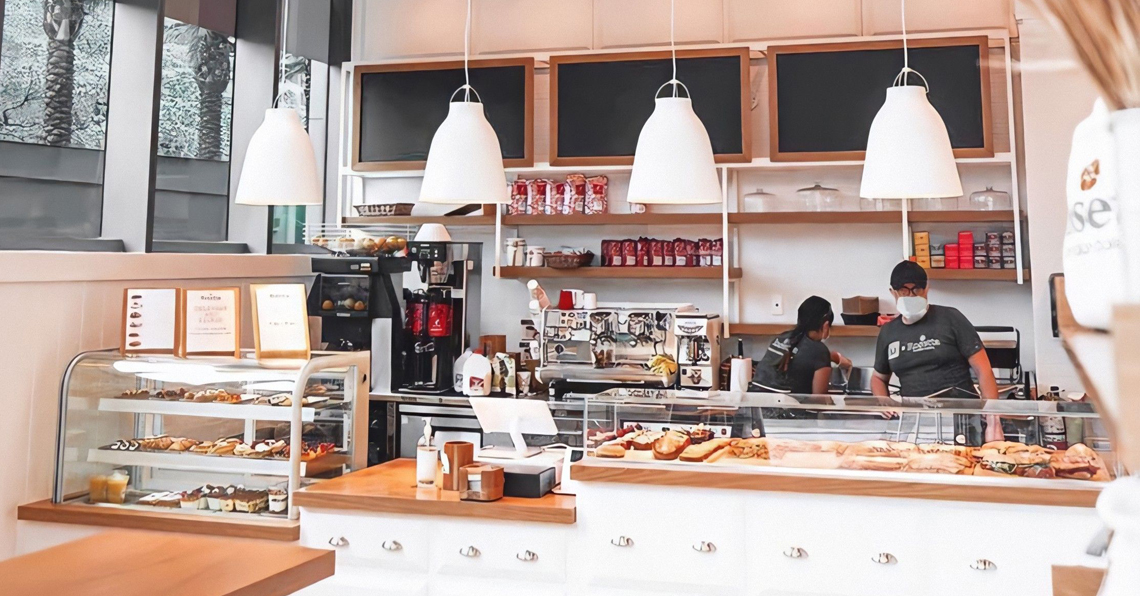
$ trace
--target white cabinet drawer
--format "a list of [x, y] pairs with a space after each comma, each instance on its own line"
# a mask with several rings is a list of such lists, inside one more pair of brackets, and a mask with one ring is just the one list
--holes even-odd
[[917, 510], [900, 500], [876, 499], [856, 499], [807, 495], [769, 495], [754, 498], [749, 507], [748, 521], [750, 593], [759, 594], [787, 592], [814, 594], [838, 594], [848, 596], [910, 596], [929, 593], [930, 569], [918, 535], [927, 535], [928, 528], [921, 527]]
[[554, 524], [497, 522], [473, 522], [451, 519], [439, 519], [433, 526], [431, 541], [431, 569], [433, 573], [473, 577], [507, 577], [523, 581], [562, 582], [566, 579], [567, 529]]
[[671, 488], [667, 491], [626, 485], [613, 489], [592, 485], [585, 500], [579, 495], [578, 531], [573, 552], [574, 568], [583, 570], [587, 585], [608, 588], [629, 585], [652, 591], [675, 591], [683, 593], [698, 586], [703, 593], [711, 586], [730, 589], [743, 586], [746, 566], [743, 529], [744, 497], [734, 491], [708, 491]]
[[497, 580], [482, 578], [464, 578], [444, 576], [433, 577], [428, 593], [432, 596], [566, 596], [564, 584], [558, 583], [530, 583], [526, 582]]
[[336, 575], [295, 593], [295, 596], [428, 596], [427, 578], [405, 576], [391, 572], [355, 573], [338, 571]]
[[429, 523], [423, 518], [408, 516], [366, 514], [305, 508], [302, 512], [301, 537], [302, 545], [314, 548], [334, 549], [337, 553], [337, 568], [360, 566], [409, 571], [426, 571], [428, 567], [429, 541]]

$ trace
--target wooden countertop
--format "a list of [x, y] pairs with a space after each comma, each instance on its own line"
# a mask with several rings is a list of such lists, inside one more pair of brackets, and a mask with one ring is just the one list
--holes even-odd
[[164, 511], [160, 509], [147, 510], [83, 504], [54, 504], [49, 500], [19, 506], [17, 514], [19, 520], [173, 532], [284, 541], [289, 542], [299, 540], [299, 520], [279, 520], [250, 515], [247, 519], [234, 516], [210, 515]]
[[[835, 471], [756, 466], [754, 470], [678, 462], [642, 464], [587, 458], [571, 465], [571, 477], [576, 481], [619, 483], [839, 495], [924, 499], [946, 501], [1082, 507], [1094, 507], [1103, 484], [1074, 480], [1040, 480], [1020, 478], [961, 477], [932, 475], [890, 472]], [[1053, 488], [1048, 483], [1064, 483]]]
[[7, 596], [39, 596], [73, 594], [95, 596], [285, 596], [333, 575], [335, 570], [335, 552], [282, 544], [241, 539], [116, 530], [0, 562], [0, 577], [4, 578], [3, 593]]
[[435, 488], [418, 488], [415, 481], [415, 461], [411, 459], [399, 459], [316, 484], [294, 493], [294, 504], [301, 507], [407, 514], [433, 515], [517, 521], [573, 524], [576, 520], [575, 496], [550, 494], [538, 499], [505, 497], [495, 502], [459, 501], [457, 493], [441, 491]]
[[1096, 596], [1100, 589], [1106, 573], [1105, 569], [1073, 566], [1063, 566], [1053, 565], [1052, 570], [1053, 596]]

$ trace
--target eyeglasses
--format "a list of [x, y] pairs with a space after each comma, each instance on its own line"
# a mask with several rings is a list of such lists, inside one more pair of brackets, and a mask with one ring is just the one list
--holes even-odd
[[901, 297], [905, 297], [914, 296], [918, 295], [918, 292], [923, 290], [926, 288], [919, 287], [915, 284], [908, 284], [900, 288], [894, 290]]

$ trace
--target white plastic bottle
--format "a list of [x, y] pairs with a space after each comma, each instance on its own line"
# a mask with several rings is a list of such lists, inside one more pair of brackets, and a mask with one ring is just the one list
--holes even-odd
[[454, 390], [458, 393], [464, 393], [464, 367], [467, 361], [473, 353], [472, 348], [467, 348], [456, 360], [453, 367], [454, 385]]
[[489, 359], [482, 355], [481, 351], [477, 350], [466, 360], [463, 369], [463, 393], [468, 396], [486, 396], [490, 394], [492, 383], [492, 374], [493, 370]]

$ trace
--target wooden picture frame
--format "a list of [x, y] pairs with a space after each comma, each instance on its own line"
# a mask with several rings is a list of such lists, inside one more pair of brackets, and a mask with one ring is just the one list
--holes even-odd
[[[550, 165], [555, 166], [581, 166], [632, 165], [634, 156], [560, 156], [558, 152], [559, 129], [558, 125], [559, 67], [568, 64], [615, 62], [641, 60], [670, 60], [672, 53], [668, 50], [634, 52], [566, 55], [554, 55], [550, 57]], [[742, 152], [734, 154], [718, 154], [714, 156], [716, 163], [749, 163], [752, 159], [752, 140], [750, 80], [750, 49], [746, 46], [721, 48], [676, 50], [677, 59], [721, 57], [738, 57], [740, 61], [741, 144]]]
[[[311, 350], [306, 291], [305, 284], [250, 284], [251, 307], [256, 359], [280, 359], [307, 360], [311, 357]], [[285, 312], [275, 313], [274, 318], [281, 319], [295, 318], [292, 322], [300, 326], [302, 333], [298, 334], [298, 345], [293, 349], [279, 349], [275, 346], [266, 347], [261, 324], [269, 322], [261, 309], [269, 307], [263, 301], [259, 301], [259, 292], [264, 291], [280, 290], [297, 295], [290, 297], [284, 297], [283, 301], [296, 297], [296, 304], [285, 307], [295, 311], [291, 313]]]
[[[181, 289], [177, 323], [177, 337], [175, 353], [178, 357], [185, 358], [192, 356], [224, 356], [237, 358], [241, 357], [242, 314], [241, 309], [241, 289], [237, 287], [224, 287], [220, 288], [205, 288]], [[228, 343], [225, 350], [190, 350], [187, 339], [190, 332], [191, 320], [188, 311], [197, 301], [194, 293], [232, 293], [233, 307], [233, 346], [230, 350]]]
[[[181, 308], [181, 300], [182, 294], [180, 288], [124, 288], [123, 293], [122, 319], [120, 334], [120, 354], [124, 356], [150, 354], [174, 354], [177, 348], [179, 334], [178, 319]], [[143, 319], [148, 315], [145, 301], [148, 294], [158, 292], [171, 292], [173, 301], [168, 313], [164, 312], [151, 316], [169, 317], [170, 348], [150, 348], [144, 347], [147, 340], [142, 327], [146, 321], [135, 321], [136, 318]], [[143, 344], [139, 346], [131, 346], [132, 343]], [[164, 304], [159, 310], [166, 310]]]
[[[361, 96], [363, 75], [376, 73], [462, 69], [465, 64], [460, 60], [372, 64], [357, 64], [353, 66], [352, 79], [352, 102], [350, 156], [350, 166], [353, 171], [364, 172], [410, 170], [424, 169], [427, 161], [360, 161], [361, 125]], [[534, 72], [535, 62], [533, 57], [469, 60], [468, 68], [475, 69], [508, 66], [522, 66], [525, 71], [525, 120], [524, 157], [504, 159], [504, 167], [534, 167]]]
[[[776, 162], [832, 161], [863, 160], [866, 151], [780, 152], [779, 148], [778, 91], [778, 78], [777, 57], [781, 55], [804, 53], [845, 52], [868, 50], [902, 49], [903, 45], [900, 40], [885, 40], [769, 46], [766, 57], [768, 72], [769, 100], [769, 131], [770, 161]], [[983, 148], [955, 148], [954, 155], [958, 158], [986, 158], [994, 156], [993, 122], [988, 59], [989, 47], [989, 38], [985, 36], [910, 39], [907, 43], [910, 48], [978, 46], [980, 59], [979, 67], [982, 103]], [[884, 85], [889, 86], [891, 81], [885, 81]]]

